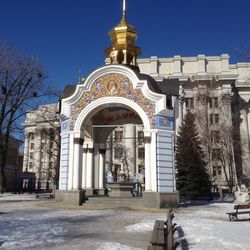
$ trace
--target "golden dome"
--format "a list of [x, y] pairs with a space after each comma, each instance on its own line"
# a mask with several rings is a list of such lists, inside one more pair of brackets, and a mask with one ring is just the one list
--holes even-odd
[[112, 64], [132, 64], [132, 65], [136, 66], [136, 60], [139, 55], [140, 55], [141, 49], [138, 47], [134, 45], [136, 38], [137, 40], [136, 28], [128, 23], [126, 19], [126, 12], [127, 11], [123, 10], [123, 14], [121, 20], [116, 27], [113, 28], [109, 33], [110, 38], [112, 42], [112, 45], [106, 49], [105, 50], [106, 57], [109, 59], [109, 63]]

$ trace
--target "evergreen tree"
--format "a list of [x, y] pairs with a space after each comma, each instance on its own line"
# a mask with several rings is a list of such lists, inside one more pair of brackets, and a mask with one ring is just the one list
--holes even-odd
[[180, 193], [180, 197], [184, 198], [193, 199], [197, 198], [200, 196], [210, 196], [211, 184], [210, 180], [209, 175], [206, 170], [206, 163], [204, 160], [204, 155], [199, 138], [199, 134], [195, 124], [195, 118], [193, 114], [188, 111], [184, 119], [183, 124], [179, 131], [179, 136], [177, 136], [176, 161], [177, 179], [176, 181], [177, 189]]

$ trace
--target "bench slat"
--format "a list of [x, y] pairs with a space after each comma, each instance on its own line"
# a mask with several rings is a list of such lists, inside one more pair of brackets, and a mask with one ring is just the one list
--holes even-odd
[[234, 209], [250, 209], [250, 204], [245, 204], [241, 205], [236, 205], [235, 204]]
[[161, 246], [148, 246], [147, 250], [162, 250], [165, 249]]
[[165, 239], [164, 230], [160, 230], [154, 229], [151, 237], [150, 243], [153, 245], [164, 246], [165, 244]]
[[164, 230], [165, 222], [161, 220], [156, 220], [154, 225], [154, 229], [160, 230]]

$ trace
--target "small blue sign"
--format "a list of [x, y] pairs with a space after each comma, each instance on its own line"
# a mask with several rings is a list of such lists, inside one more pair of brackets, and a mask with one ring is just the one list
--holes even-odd
[[174, 119], [172, 117], [162, 116], [158, 116], [157, 114], [156, 119], [156, 127], [160, 129], [169, 130], [174, 130]]
[[61, 132], [65, 132], [70, 130], [70, 119], [68, 119], [61, 122]]

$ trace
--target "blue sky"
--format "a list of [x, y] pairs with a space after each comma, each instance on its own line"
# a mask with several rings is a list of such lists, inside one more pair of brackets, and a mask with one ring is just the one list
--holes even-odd
[[[44, 67], [49, 77], [48, 81], [61, 88], [77, 81], [79, 68], [82, 75], [86, 76], [96, 68], [104, 64], [104, 49], [110, 45], [108, 31], [118, 23], [121, 17], [122, 0], [98, 0], [94, 1], [80, 0], [0, 0], [0, 40], [6, 41], [28, 55], [35, 55]], [[127, 0], [127, 20], [136, 27], [138, 35], [137, 45], [142, 48], [142, 57], [156, 56], [161, 57], [171, 57], [175, 55], [194, 56], [198, 54], [215, 55], [226, 53], [231, 54], [231, 63], [238, 61], [235, 52], [236, 48], [250, 47], [250, 0], [244, 0], [135, 0]]]

